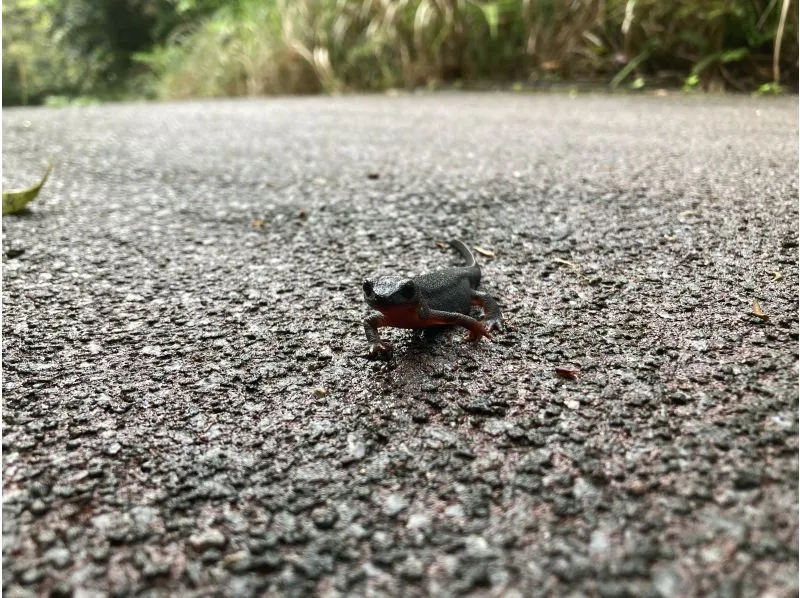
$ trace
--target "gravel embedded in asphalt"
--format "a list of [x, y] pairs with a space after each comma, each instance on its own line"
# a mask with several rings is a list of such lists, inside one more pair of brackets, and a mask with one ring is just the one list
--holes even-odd
[[[27, 215], [3, 218], [3, 589], [7, 596], [196, 595], [449, 596], [790, 596], [798, 593], [798, 98], [567, 96], [487, 93], [189, 102], [4, 110], [3, 188], [35, 182], [52, 154], [56, 168]], [[508, 329], [493, 341], [464, 344], [457, 329], [433, 336], [389, 329], [395, 361], [367, 362], [360, 281], [379, 272], [413, 274], [459, 261], [454, 251], [436, 245], [453, 237], [482, 248], [483, 289], [499, 298]]]

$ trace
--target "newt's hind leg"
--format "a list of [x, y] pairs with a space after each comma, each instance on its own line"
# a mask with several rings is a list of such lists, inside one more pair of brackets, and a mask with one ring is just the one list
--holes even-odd
[[484, 323], [485, 327], [490, 331], [494, 330], [501, 331], [503, 329], [501, 312], [498, 304], [494, 298], [488, 294], [473, 289], [471, 297], [471, 304], [479, 306], [483, 308], [485, 314]]
[[465, 328], [469, 331], [469, 335], [464, 339], [467, 341], [474, 341], [479, 339], [485, 337], [491, 340], [492, 336], [483, 323], [469, 316], [459, 313], [434, 310], [428, 310], [427, 317], [438, 324], [455, 325], [461, 326]]

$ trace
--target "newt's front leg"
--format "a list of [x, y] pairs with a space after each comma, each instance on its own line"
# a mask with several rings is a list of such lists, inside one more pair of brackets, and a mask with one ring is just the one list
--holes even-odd
[[386, 325], [385, 317], [381, 314], [376, 314], [367, 318], [363, 321], [366, 336], [370, 346], [370, 350], [367, 356], [370, 360], [380, 357], [390, 358], [393, 352], [393, 346], [388, 342], [381, 339], [378, 332], [378, 328]]

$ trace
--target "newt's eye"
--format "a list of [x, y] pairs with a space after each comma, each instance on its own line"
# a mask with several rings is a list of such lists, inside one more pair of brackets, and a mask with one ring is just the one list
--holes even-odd
[[402, 297], [406, 299], [410, 299], [414, 297], [415, 291], [415, 286], [411, 281], [407, 281], [400, 287], [399, 291]]
[[369, 296], [373, 294], [373, 287], [372, 282], [368, 280], [364, 280], [362, 286], [364, 293]]

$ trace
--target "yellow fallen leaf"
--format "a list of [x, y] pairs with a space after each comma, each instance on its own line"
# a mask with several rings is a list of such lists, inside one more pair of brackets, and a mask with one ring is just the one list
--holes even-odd
[[486, 257], [493, 257], [495, 256], [495, 252], [491, 250], [483, 248], [484, 247], [478, 246], [473, 246], [473, 249], [479, 254]]
[[556, 258], [552, 260], [552, 261], [559, 264], [564, 265], [574, 270], [580, 270], [581, 266], [573, 262], [559, 258]]
[[42, 187], [47, 180], [53, 167], [52, 162], [49, 162], [47, 169], [40, 181], [32, 187], [21, 189], [2, 192], [2, 215], [15, 214], [21, 211], [33, 200], [37, 197]]
[[758, 301], [753, 302], [753, 315], [763, 320], [764, 321], [768, 321], [770, 317], [768, 314], [764, 313]]

